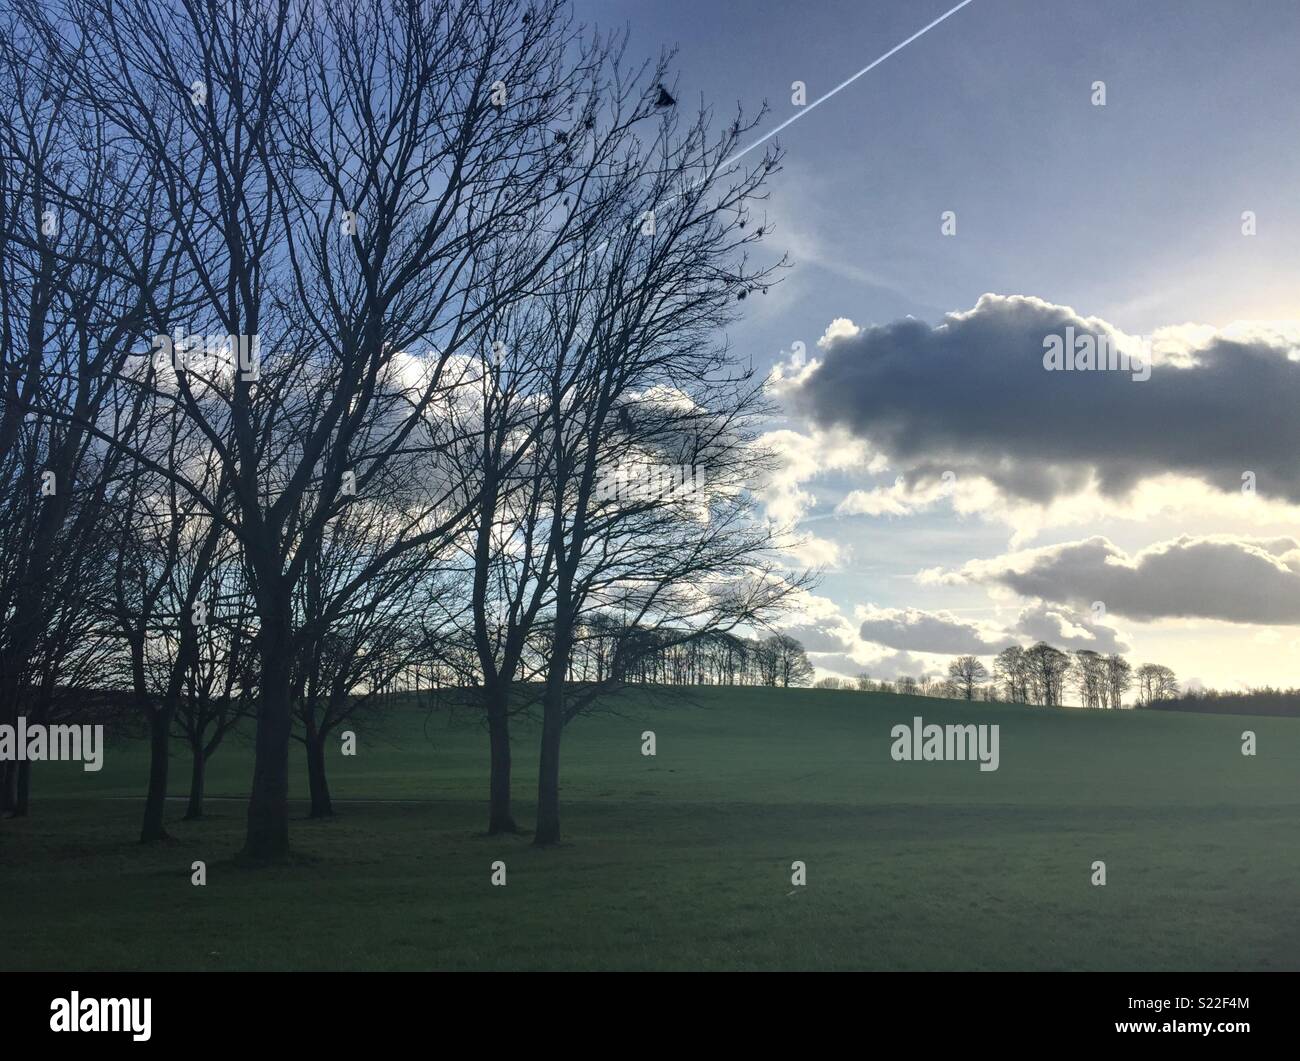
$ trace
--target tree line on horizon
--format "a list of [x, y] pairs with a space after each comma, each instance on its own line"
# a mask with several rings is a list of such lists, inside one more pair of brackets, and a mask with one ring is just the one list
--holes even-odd
[[[763, 638], [748, 638], [732, 633], [715, 634], [687, 643], [668, 642], [660, 649], [647, 637], [635, 665], [621, 674], [624, 682], [678, 686], [749, 686], [896, 693], [940, 698], [1062, 706], [1067, 694], [1074, 693], [1078, 705], [1098, 709], [1121, 708], [1129, 691], [1135, 694], [1131, 707], [1181, 711], [1300, 716], [1300, 690], [1263, 687], [1239, 691], [1181, 689], [1173, 669], [1153, 662], [1134, 666], [1118, 654], [1104, 654], [1085, 649], [1066, 652], [1041, 641], [1030, 647], [1012, 646], [995, 656], [992, 672], [976, 655], [954, 657], [945, 675], [925, 674], [878, 680], [863, 672], [852, 679], [833, 675], [818, 678], [801, 641], [780, 631]], [[607, 615], [582, 633], [583, 653], [575, 658], [574, 681], [599, 680], [604, 670], [601, 645], [618, 619]]]
[[1085, 649], [1067, 652], [1041, 641], [1029, 647], [1011, 646], [996, 654], [992, 673], [976, 655], [961, 655], [950, 662], [946, 677], [904, 675], [890, 681], [859, 674], [854, 680], [829, 675], [814, 681], [815, 670], [802, 643], [789, 635], [778, 633], [761, 640], [747, 640], [728, 633], [683, 646], [646, 647], [635, 672], [626, 680], [676, 685], [687, 684], [810, 686], [823, 689], [852, 689], [1055, 706], [1063, 705], [1067, 692], [1074, 692], [1081, 706], [1102, 709], [1121, 706], [1127, 691], [1135, 688], [1138, 706], [1147, 706], [1174, 698], [1180, 692], [1174, 671], [1164, 665], [1149, 663], [1134, 667], [1118, 653], [1104, 654]]
[[[1148, 706], [1177, 695], [1178, 686], [1174, 670], [1159, 664], [1145, 663], [1135, 668], [1118, 653], [1104, 654], [1086, 648], [1068, 652], [1041, 641], [1029, 647], [1011, 646], [996, 654], [992, 672], [977, 656], [966, 654], [952, 659], [944, 676], [902, 676], [891, 683], [860, 675], [854, 686], [863, 691], [895, 691], [901, 693], [1054, 707], [1065, 705], [1067, 694], [1074, 693], [1079, 706], [1091, 709], [1122, 708], [1125, 694], [1136, 687], [1136, 706]], [[852, 687], [842, 679], [840, 684], [823, 687]]]
[[[1029, 647], [1011, 646], [996, 655], [992, 672], [974, 655], [960, 655], [949, 664], [946, 677], [905, 675], [891, 681], [875, 679], [864, 673], [852, 680], [829, 675], [815, 681], [815, 670], [802, 643], [783, 632], [752, 640], [728, 632], [684, 644], [666, 637], [660, 645], [653, 637], [645, 638], [636, 666], [621, 676], [625, 681], [671, 685], [755, 685], [777, 687], [811, 686], [823, 689], [851, 689], [1060, 706], [1068, 692], [1076, 693], [1080, 706], [1095, 708], [1120, 707], [1127, 691], [1136, 689], [1138, 705], [1145, 706], [1177, 696], [1178, 684], [1173, 670], [1160, 664], [1144, 664], [1135, 668], [1119, 654], [1102, 654], [1085, 648], [1068, 653], [1041, 641]], [[574, 672], [578, 680], [601, 675], [601, 627], [590, 629], [583, 638], [590, 646], [586, 669]], [[602, 620], [614, 627], [613, 619]]]

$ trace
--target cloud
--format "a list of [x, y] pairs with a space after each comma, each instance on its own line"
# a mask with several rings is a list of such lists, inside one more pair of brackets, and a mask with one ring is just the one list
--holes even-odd
[[854, 653], [809, 653], [809, 658], [816, 669], [819, 678], [829, 675], [852, 678], [864, 673], [876, 680], [893, 680], [906, 675], [919, 678], [928, 674], [938, 674], [942, 669], [904, 651], [890, 651], [866, 657]]
[[908, 483], [901, 477], [890, 485], [851, 490], [835, 508], [836, 516], [907, 517], [933, 510], [945, 503], [955, 515], [1000, 523], [1011, 529], [1011, 547], [1021, 547], [1049, 528], [1094, 525], [1103, 520], [1149, 524], [1163, 520], [1175, 520], [1184, 525], [1215, 523], [1218, 530], [1300, 526], [1300, 506], [1255, 495], [1215, 491], [1199, 480], [1174, 474], [1145, 479], [1141, 489], [1126, 499], [1106, 498], [1093, 487], [1044, 505], [1007, 498], [991, 481], [980, 476]]
[[[951, 470], [957, 480], [989, 481], [1006, 499], [1038, 506], [1089, 491], [1117, 500], [1152, 478], [1174, 474], [1240, 495], [1244, 474], [1251, 471], [1258, 494], [1300, 502], [1300, 416], [1300, 324], [1239, 324], [1220, 331], [1200, 324], [1162, 328], [1145, 340], [1127, 335], [1109, 323], [1033, 297], [989, 295], [969, 311], [949, 313], [937, 327], [912, 319], [858, 330], [839, 320], [828, 329], [821, 357], [787, 382], [781, 393], [822, 429], [842, 427], [888, 458], [907, 484], [932, 483]], [[1043, 365], [1045, 336], [1064, 335], [1067, 328], [1108, 341], [1123, 353], [1145, 352], [1152, 360], [1151, 378], [1140, 383], [1125, 371], [1046, 371]], [[886, 514], [903, 508], [899, 497], [880, 493], [854, 498], [847, 510]]]
[[[909, 652], [863, 641], [855, 625], [833, 600], [802, 590], [790, 599], [779, 622], [774, 624], [781, 632], [797, 639], [805, 648], [820, 678], [831, 674], [843, 677], [852, 677], [865, 672], [878, 679], [892, 679], [909, 674], [915, 676], [943, 671], [947, 664], [947, 659], [926, 660]], [[857, 608], [857, 620], [869, 618], [874, 612], [872, 608]]]
[[816, 495], [804, 488], [818, 477], [828, 472], [870, 467], [867, 450], [861, 441], [842, 431], [816, 431], [805, 433], [789, 429], [779, 429], [760, 435], [755, 444], [773, 459], [773, 467], [755, 487], [756, 494], [763, 503], [768, 517], [783, 525], [797, 523], [816, 503]]
[[856, 644], [856, 633], [852, 623], [830, 599], [805, 591], [794, 594], [787, 603], [780, 621], [775, 624], [781, 632], [798, 639], [809, 652], [845, 651]]
[[848, 563], [851, 555], [851, 548], [835, 541], [806, 532], [801, 532], [798, 538], [781, 550], [782, 558], [793, 568], [802, 570], [823, 571], [841, 569]]
[[859, 608], [858, 615], [862, 621], [858, 631], [860, 639], [882, 646], [904, 651], [950, 655], [970, 654], [990, 656], [1010, 646], [1044, 640], [1064, 649], [1090, 649], [1103, 653], [1129, 651], [1114, 627], [1067, 607], [1039, 602], [1021, 610], [1014, 625], [1004, 629], [963, 619], [946, 612], [931, 612], [915, 609], [897, 609]]
[[1012, 638], [987, 629], [979, 624], [960, 619], [946, 612], [930, 612], [914, 609], [881, 609], [867, 608], [859, 630], [860, 639], [898, 650], [947, 654], [991, 654], [1018, 642]]
[[[771, 460], [772, 466], [754, 486], [755, 494], [763, 504], [766, 517], [781, 528], [795, 528], [817, 504], [817, 496], [810, 487], [816, 479], [827, 474], [854, 469], [877, 470], [881, 464], [871, 462], [865, 444], [842, 430], [803, 432], [789, 429], [779, 429], [764, 433], [755, 443]], [[783, 551], [792, 566], [828, 569], [843, 567], [850, 559], [850, 549], [841, 543], [801, 528], [793, 533], [790, 545]]]
[[1252, 538], [1212, 535], [1179, 537], [1129, 554], [1102, 536], [970, 562], [955, 571], [928, 570], [918, 577], [925, 584], [983, 583], [1003, 586], [1022, 596], [1089, 607], [1101, 601], [1108, 612], [1143, 621], [1176, 618], [1195, 618], [1263, 625], [1300, 623], [1300, 541], [1292, 537]]
[[1023, 610], [1017, 620], [1015, 631], [1033, 641], [1045, 641], [1059, 648], [1069, 650], [1088, 649], [1104, 654], [1129, 652], [1129, 647], [1110, 626], [1062, 607], [1040, 602]]
[[816, 345], [823, 350], [828, 349], [838, 340], [857, 338], [863, 330], [848, 318], [836, 318], [828, 326]]

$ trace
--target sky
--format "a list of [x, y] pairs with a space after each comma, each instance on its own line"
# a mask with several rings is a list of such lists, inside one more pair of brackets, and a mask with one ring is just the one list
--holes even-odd
[[[728, 340], [764, 372], [779, 413], [765, 440], [782, 462], [761, 493], [770, 517], [791, 523], [803, 539], [791, 558], [823, 572], [785, 619], [823, 676], [937, 674], [954, 654], [990, 656], [1004, 645], [1045, 639], [1062, 647], [1124, 652], [1132, 661], [1168, 664], [1188, 686], [1300, 685], [1300, 286], [1300, 63], [1300, 5], [1288, 0], [975, 0], [784, 129], [776, 139], [786, 155], [764, 208], [767, 252], [795, 263], [780, 285], [748, 303]], [[683, 107], [711, 103], [722, 121], [769, 106], [756, 138], [797, 113], [792, 83], [802, 81], [811, 102], [950, 9], [957, 0], [772, 0], [578, 0], [579, 18], [605, 29], [630, 28], [635, 54], [677, 47], [674, 93]], [[1051, 335], [1107, 342], [1128, 360], [1102, 371], [1048, 369], [1043, 345]]]

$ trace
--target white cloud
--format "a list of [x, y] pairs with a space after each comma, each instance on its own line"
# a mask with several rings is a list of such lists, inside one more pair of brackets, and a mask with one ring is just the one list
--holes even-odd
[[823, 350], [828, 349], [837, 339], [854, 338], [861, 334], [862, 329], [850, 319], [842, 317], [835, 319], [828, 325], [823, 334], [817, 341], [817, 346]]
[[803, 518], [816, 503], [816, 495], [804, 487], [826, 472], [869, 467], [868, 449], [862, 442], [841, 431], [815, 431], [804, 433], [789, 429], [780, 429], [762, 434], [756, 444], [774, 457], [776, 466], [756, 488], [757, 495], [763, 503], [769, 518], [782, 525], [793, 525]]

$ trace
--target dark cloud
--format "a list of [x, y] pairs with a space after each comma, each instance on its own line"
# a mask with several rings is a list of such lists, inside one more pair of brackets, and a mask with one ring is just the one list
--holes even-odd
[[945, 613], [933, 613], [910, 609], [905, 610], [886, 610], [870, 616], [862, 624], [858, 632], [863, 640], [899, 650], [948, 654], [991, 654], [1018, 642], [1012, 638], [988, 638], [977, 624], [970, 623]]
[[859, 633], [863, 640], [898, 650], [952, 655], [969, 654], [988, 656], [1010, 646], [1043, 640], [1064, 649], [1088, 648], [1101, 653], [1125, 652], [1129, 649], [1114, 629], [1089, 613], [1083, 614], [1069, 607], [1039, 602], [1022, 610], [1014, 626], [1004, 631], [995, 631], [942, 612], [935, 613], [918, 610], [882, 610], [862, 623]]
[[1000, 560], [972, 562], [944, 580], [1001, 584], [1024, 596], [1088, 607], [1096, 600], [1103, 603], [1107, 612], [1142, 620], [1170, 618], [1199, 618], [1249, 624], [1292, 624], [1300, 622], [1300, 541], [1287, 537], [1271, 539], [1185, 536], [1149, 547], [1131, 556], [1102, 536], [1063, 544]]
[[1044, 338], [1073, 326], [1076, 334], [1111, 335], [1109, 325], [1035, 298], [984, 295], [970, 312], [948, 314], [938, 327], [908, 319], [832, 341], [816, 371], [791, 391], [795, 405], [821, 426], [842, 425], [889, 456], [911, 482], [935, 478], [945, 470], [988, 477], [1010, 496], [1042, 503], [1079, 490], [1093, 480], [1108, 496], [1121, 496], [1146, 477], [1172, 472], [1195, 476], [1224, 491], [1240, 491], [1243, 471], [1255, 472], [1259, 493], [1300, 500], [1300, 363], [1288, 359], [1288, 350], [1259, 338], [1248, 342], [1211, 337], [1193, 350], [1194, 367], [1179, 367], [1159, 359], [1145, 382], [1123, 371], [1048, 371], [1043, 368]]
[[810, 623], [784, 625], [780, 632], [798, 640], [808, 652], [839, 652], [845, 648], [845, 632], [851, 637], [851, 626], [837, 616], [832, 618], [827, 626]]

